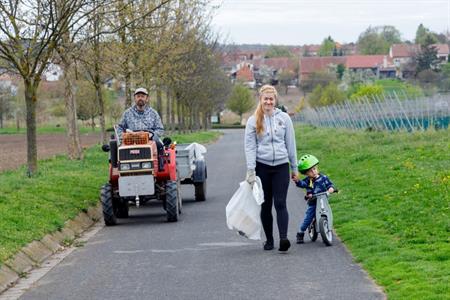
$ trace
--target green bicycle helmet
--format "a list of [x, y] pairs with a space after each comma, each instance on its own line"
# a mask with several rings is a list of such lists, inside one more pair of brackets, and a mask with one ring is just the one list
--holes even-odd
[[314, 156], [309, 154], [305, 154], [299, 159], [297, 167], [298, 167], [298, 171], [302, 174], [304, 174], [310, 169], [315, 166], [319, 163], [319, 160]]

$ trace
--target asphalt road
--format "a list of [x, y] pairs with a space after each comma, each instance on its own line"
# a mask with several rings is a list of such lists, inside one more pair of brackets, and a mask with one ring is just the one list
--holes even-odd
[[243, 146], [243, 130], [227, 130], [222, 138], [216, 143], [208, 146], [207, 160], [208, 172], [208, 190], [207, 201], [198, 203], [193, 200], [193, 186], [183, 186], [182, 195], [184, 200], [181, 221], [167, 224], [163, 208], [156, 202], [145, 207], [131, 208], [129, 219], [121, 221], [120, 225], [113, 227], [105, 227], [84, 245], [72, 253], [40, 280], [20, 299], [219, 299], [383, 299], [384, 295], [380, 291], [354, 261], [341, 243], [337, 239], [332, 247], [326, 247], [319, 238], [314, 244], [308, 240], [302, 245], [295, 245], [295, 237], [298, 220], [302, 218], [305, 207], [301, 190], [291, 185], [288, 195], [288, 205], [290, 216], [289, 238], [294, 243], [288, 254], [280, 254], [277, 250], [263, 251], [261, 242], [246, 240], [226, 227], [225, 206], [243, 178], [246, 170]]

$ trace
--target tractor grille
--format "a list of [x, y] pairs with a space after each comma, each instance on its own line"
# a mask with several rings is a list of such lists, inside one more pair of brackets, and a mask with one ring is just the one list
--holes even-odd
[[151, 151], [150, 147], [141, 147], [137, 148], [132, 148], [120, 149], [119, 152], [119, 161], [137, 160], [141, 160], [145, 159], [147, 160], [151, 159]]

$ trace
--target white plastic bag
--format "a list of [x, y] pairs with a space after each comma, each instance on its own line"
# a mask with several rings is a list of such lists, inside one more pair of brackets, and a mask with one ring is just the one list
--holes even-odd
[[226, 207], [226, 216], [228, 229], [237, 230], [239, 234], [253, 240], [261, 240], [261, 232], [262, 226], [260, 217], [261, 205], [264, 201], [264, 196], [260, 178], [256, 176], [256, 181], [253, 186], [253, 190], [250, 184], [246, 181], [241, 182], [239, 187], [230, 200]]
[[194, 153], [196, 161], [197, 160], [204, 160], [204, 156], [203, 154], [207, 153], [207, 151], [206, 147], [200, 144], [193, 142], [195, 143], [191, 143], [186, 149], [188, 149], [192, 147], [194, 148]]

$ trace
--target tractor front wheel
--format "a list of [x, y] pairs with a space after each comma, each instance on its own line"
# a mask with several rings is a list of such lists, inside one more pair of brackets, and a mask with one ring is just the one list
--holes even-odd
[[108, 226], [116, 225], [117, 223], [116, 217], [114, 213], [113, 201], [112, 190], [111, 184], [107, 183], [108, 184], [103, 185], [101, 189], [101, 199], [102, 209], [105, 225]]
[[179, 215], [180, 211], [180, 199], [177, 182], [175, 181], [168, 181], [166, 184], [166, 202], [165, 200], [167, 217], [168, 222], [177, 222], [178, 220]]
[[128, 218], [129, 216], [129, 209], [128, 200], [124, 198], [117, 198], [115, 203], [117, 208], [115, 211], [115, 216], [116, 214], [117, 218]]

